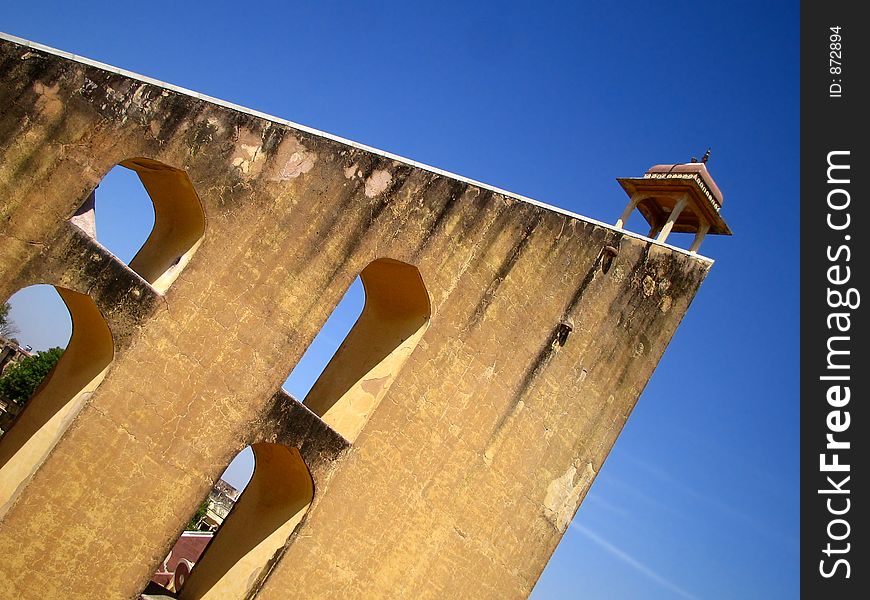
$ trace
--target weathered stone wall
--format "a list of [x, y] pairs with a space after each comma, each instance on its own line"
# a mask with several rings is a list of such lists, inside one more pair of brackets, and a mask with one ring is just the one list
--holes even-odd
[[[299, 447], [314, 480], [314, 502], [257, 592], [257, 598], [522, 598], [527, 596], [588, 489], [710, 266], [709, 261], [360, 148], [163, 87], [0, 39], [0, 299], [32, 283], [48, 283], [90, 295], [108, 322], [115, 343], [113, 365], [40, 467], [11, 501], [0, 524], [0, 596], [12, 598], [133, 598], [139, 593], [199, 503], [235, 454], [251, 442], [274, 441]], [[417, 266], [431, 300], [429, 327], [353, 445], [277, 390], [355, 277], [371, 262], [384, 257]], [[164, 295], [67, 222], [111, 167], [131, 158], [149, 158], [186, 172], [203, 206], [207, 226], [201, 245]]]

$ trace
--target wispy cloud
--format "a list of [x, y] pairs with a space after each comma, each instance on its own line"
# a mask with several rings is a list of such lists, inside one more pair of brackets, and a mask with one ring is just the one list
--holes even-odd
[[583, 501], [585, 505], [595, 504], [601, 508], [617, 515], [624, 519], [633, 519], [633, 514], [628, 510], [594, 493], [595, 489], [593, 488]]
[[774, 542], [781, 544], [795, 552], [799, 546], [798, 540], [793, 537], [771, 527], [765, 522], [715, 497], [702, 493], [687, 483], [684, 479], [675, 477], [659, 467], [632, 456], [626, 456], [626, 459], [662, 482], [673, 487], [684, 495], [693, 498], [699, 503], [709, 506], [735, 521], [741, 522], [751, 527], [759, 534]]
[[575, 522], [572, 522], [570, 527], [583, 535], [620, 560], [666, 589], [683, 598], [690, 600], [698, 600], [697, 597], [688, 592], [676, 584], [655, 571], [586, 527]]

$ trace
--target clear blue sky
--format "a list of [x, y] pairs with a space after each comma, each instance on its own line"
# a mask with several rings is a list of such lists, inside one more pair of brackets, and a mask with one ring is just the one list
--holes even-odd
[[[713, 146], [709, 167], [726, 197], [723, 213], [735, 232], [734, 238], [708, 238], [701, 251], [717, 261], [585, 501], [534, 592], [533, 599], [795, 598], [798, 594], [798, 281], [798, 149], [798, 2], [442, 3], [413, 4], [306, 2], [272, 4], [152, 2], [147, 4], [48, 2], [33, 1], [4, 7], [2, 30], [339, 135], [612, 223], [627, 200], [613, 178], [640, 175], [653, 163], [685, 161]], [[122, 228], [100, 207], [103, 231]]]

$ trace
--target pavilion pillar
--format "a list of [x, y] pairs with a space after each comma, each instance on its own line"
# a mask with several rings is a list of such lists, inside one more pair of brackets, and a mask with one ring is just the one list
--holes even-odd
[[634, 211], [642, 197], [641, 193], [636, 193], [632, 195], [628, 204], [616, 222], [614, 227], [622, 229], [633, 211]]
[[687, 204], [688, 200], [688, 194], [683, 194], [674, 207], [665, 223], [658, 234], [656, 241], [663, 243], [665, 242], [680, 214]]
[[692, 244], [689, 250], [692, 253], [697, 253], [698, 250], [702, 242], [710, 228], [710, 224], [703, 220], [699, 223], [699, 228], [696, 234]]

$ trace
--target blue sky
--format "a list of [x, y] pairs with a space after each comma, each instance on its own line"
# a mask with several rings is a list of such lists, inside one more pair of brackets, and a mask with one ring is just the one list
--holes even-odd
[[[792, 598], [798, 596], [798, 369], [799, 197], [798, 2], [701, 2], [376, 4], [316, 2], [250, 4], [210, 2], [206, 8], [188, 3], [52, 3], [35, 0], [6, 7], [0, 27], [4, 31], [346, 137], [604, 221], [614, 222], [626, 200], [614, 177], [640, 175], [653, 163], [686, 161], [712, 147], [709, 169], [725, 195], [724, 214], [736, 236], [706, 239], [701, 252], [717, 261], [533, 594], [534, 599]], [[138, 219], [112, 217], [108, 199], [100, 209], [100, 236], [117, 232], [121, 244], [132, 241], [124, 223], [148, 221], [147, 209]], [[40, 324], [23, 326], [29, 301], [15, 303], [23, 342]]]

